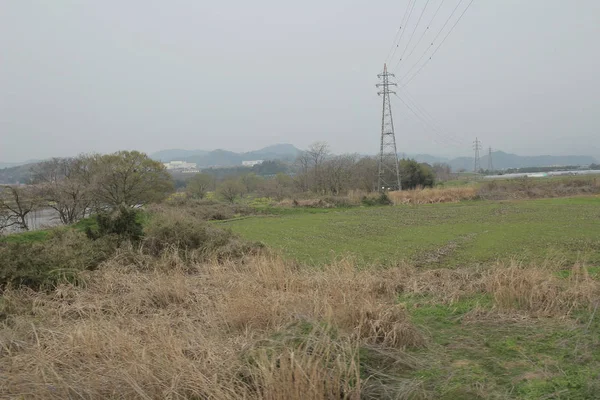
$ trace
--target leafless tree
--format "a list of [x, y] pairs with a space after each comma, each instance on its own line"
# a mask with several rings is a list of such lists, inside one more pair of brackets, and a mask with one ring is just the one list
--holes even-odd
[[203, 173], [198, 173], [191, 178], [187, 183], [186, 187], [186, 191], [192, 198], [203, 199], [211, 188], [214, 188], [214, 179], [210, 175]]
[[352, 179], [353, 171], [358, 158], [357, 155], [351, 154], [346, 154], [329, 158], [323, 162], [321, 172], [325, 186], [325, 188], [330, 194], [338, 195], [346, 192], [354, 186]]
[[364, 157], [359, 159], [354, 166], [352, 181], [355, 189], [357, 189], [369, 192], [376, 190], [377, 183], [378, 165], [377, 160], [373, 157]]
[[316, 191], [323, 192], [325, 189], [324, 177], [322, 169], [323, 164], [330, 154], [330, 150], [328, 144], [325, 142], [315, 142], [309, 146], [309, 148], [306, 152], [310, 161], [311, 161], [314, 177]]
[[233, 179], [229, 179], [221, 183], [217, 189], [218, 193], [226, 200], [233, 204], [237, 198], [241, 196], [245, 189], [242, 183], [238, 180]]
[[0, 221], [2, 230], [12, 227], [16, 227], [22, 230], [29, 230], [28, 217], [30, 213], [38, 209], [40, 202], [32, 186], [18, 186], [8, 185], [0, 187]]
[[433, 170], [437, 181], [444, 182], [450, 180], [452, 175], [451, 174], [451, 168], [448, 164], [442, 163], [434, 163], [432, 167]]
[[62, 223], [71, 224], [85, 217], [91, 206], [93, 200], [92, 193], [91, 158], [87, 156], [81, 156], [76, 158], [53, 159], [36, 165], [33, 169], [33, 178], [41, 198], [45, 200], [46, 205], [56, 211]]
[[307, 192], [310, 188], [310, 179], [311, 161], [310, 156], [307, 152], [303, 152], [297, 157], [296, 161], [296, 165], [297, 173], [295, 181], [298, 187], [301, 192]]

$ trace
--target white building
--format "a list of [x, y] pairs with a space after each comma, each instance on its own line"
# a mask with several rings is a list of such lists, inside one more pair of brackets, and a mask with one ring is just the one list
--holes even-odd
[[251, 161], [242, 161], [242, 166], [248, 167], [252, 167], [256, 165], [262, 164], [265, 161], [263, 160], [253, 160]]
[[191, 163], [183, 161], [170, 161], [172, 162], [164, 163], [164, 165], [167, 170], [193, 170], [197, 169], [197, 164], [195, 163]]

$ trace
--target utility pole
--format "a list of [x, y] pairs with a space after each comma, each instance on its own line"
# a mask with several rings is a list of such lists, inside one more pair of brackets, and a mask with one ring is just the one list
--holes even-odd
[[390, 99], [390, 94], [395, 94], [395, 92], [390, 90], [390, 86], [397, 86], [396, 83], [390, 82], [389, 78], [396, 75], [388, 73], [386, 64], [385, 63], [383, 73], [377, 75], [381, 82], [375, 86], [382, 89], [377, 94], [383, 97], [382, 113], [381, 134], [380, 150], [378, 172], [378, 191], [383, 192], [390, 190], [401, 190], [401, 182], [399, 165], [392, 114]]
[[488, 171], [491, 172], [494, 170], [492, 156], [492, 148], [490, 145], [488, 153]]
[[479, 141], [477, 137], [476, 138], [475, 142], [474, 140], [473, 148], [475, 152], [474, 165], [474, 172], [477, 173], [479, 172], [481, 168], [480, 163], [480, 151], [482, 148], [481, 142]]

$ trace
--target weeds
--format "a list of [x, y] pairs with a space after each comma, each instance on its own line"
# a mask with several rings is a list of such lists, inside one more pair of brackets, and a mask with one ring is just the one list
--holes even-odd
[[477, 188], [469, 186], [463, 187], [435, 188], [418, 189], [403, 191], [390, 192], [389, 196], [394, 204], [422, 204], [445, 203], [450, 203], [468, 200], [473, 200], [478, 198]]

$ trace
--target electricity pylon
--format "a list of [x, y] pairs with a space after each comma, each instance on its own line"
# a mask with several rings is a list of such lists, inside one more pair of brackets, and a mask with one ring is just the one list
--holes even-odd
[[475, 152], [474, 165], [474, 172], [477, 173], [481, 170], [480, 161], [480, 151], [482, 148], [481, 142], [480, 142], [477, 137], [475, 141], [474, 140], [473, 148]]
[[377, 94], [383, 97], [382, 113], [381, 134], [380, 150], [378, 170], [378, 190], [382, 192], [392, 190], [401, 190], [401, 182], [399, 165], [390, 99], [390, 94], [395, 94], [395, 92], [390, 90], [390, 86], [397, 86], [396, 83], [390, 82], [389, 78], [396, 75], [388, 73], [386, 64], [385, 63], [383, 73], [377, 75], [382, 82], [375, 86], [382, 89]]

